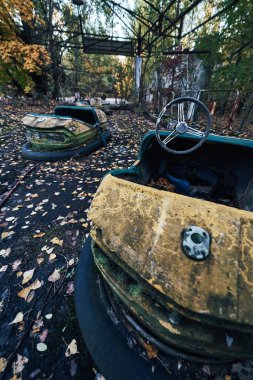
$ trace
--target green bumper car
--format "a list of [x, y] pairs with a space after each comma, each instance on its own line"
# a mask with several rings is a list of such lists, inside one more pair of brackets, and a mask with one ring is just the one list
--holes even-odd
[[253, 141], [209, 134], [211, 121], [207, 108], [198, 100], [190, 98], [178, 98], [165, 107], [157, 119], [156, 130], [146, 134], [141, 144], [137, 163], [128, 169], [111, 171], [102, 181], [93, 200], [88, 216], [92, 222], [91, 236], [86, 242], [81, 254], [77, 270], [75, 292], [77, 314], [82, 334], [99, 370], [107, 380], [148, 379], [191, 379], [195, 377], [179, 377], [172, 370], [174, 359], [187, 361], [189, 373], [196, 363], [208, 363], [214, 365], [253, 358], [253, 173], [252, 169]]
[[64, 106], [57, 106], [54, 111], [54, 115], [48, 114], [27, 114], [22, 120], [24, 125], [27, 127], [26, 132], [27, 142], [22, 149], [22, 154], [29, 159], [45, 161], [52, 161], [60, 159], [68, 159], [75, 156], [80, 156], [88, 154], [100, 147], [106, 145], [106, 142], [111, 138], [111, 134], [107, 126], [107, 118], [103, 111], [92, 107]]

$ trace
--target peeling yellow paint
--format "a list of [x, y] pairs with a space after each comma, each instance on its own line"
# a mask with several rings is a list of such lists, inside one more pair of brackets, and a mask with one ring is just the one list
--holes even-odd
[[[94, 198], [89, 214], [94, 226], [91, 233], [93, 238], [112, 258], [116, 255], [122, 266], [128, 267], [154, 288], [166, 297], [166, 300], [194, 313], [198, 320], [202, 315], [242, 323], [253, 324], [253, 213], [238, 209], [147, 187], [115, 177], [107, 175], [102, 182]], [[196, 225], [208, 231], [211, 237], [211, 252], [209, 258], [201, 262], [190, 260], [183, 252], [181, 248], [182, 231], [190, 225]]]
[[180, 331], [176, 328], [172, 326], [172, 324], [163, 320], [159, 320], [159, 322], [163, 327], [167, 329], [174, 334], [176, 334], [180, 335]]

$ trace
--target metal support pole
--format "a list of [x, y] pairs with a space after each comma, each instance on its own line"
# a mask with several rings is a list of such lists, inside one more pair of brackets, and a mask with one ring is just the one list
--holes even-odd
[[142, 45], [141, 30], [141, 26], [139, 26], [138, 36], [137, 51], [137, 55], [135, 59], [135, 91], [136, 101], [137, 99], [139, 104], [141, 101], [140, 97], [141, 97], [140, 91], [141, 87], [142, 71], [142, 59], [141, 55]]
[[135, 61], [135, 88], [136, 100], [137, 98], [139, 103], [141, 99], [140, 98], [141, 81], [142, 71], [142, 57], [138, 56], [136, 56]]

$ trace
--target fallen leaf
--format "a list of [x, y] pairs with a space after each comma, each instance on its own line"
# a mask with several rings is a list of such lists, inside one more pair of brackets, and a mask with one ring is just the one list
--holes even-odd
[[13, 221], [15, 218], [16, 217], [9, 217], [5, 219], [7, 222]]
[[48, 335], [48, 329], [45, 329], [39, 336], [40, 341], [43, 343], [44, 343]]
[[42, 282], [37, 279], [35, 282], [34, 282], [29, 286], [21, 290], [18, 294], [18, 296], [26, 300], [27, 300], [28, 295], [31, 290], [35, 290], [39, 288], [43, 285], [43, 282]]
[[74, 224], [79, 222], [78, 221], [72, 218], [73, 219], [71, 219], [66, 223], [70, 224]]
[[17, 361], [13, 363], [13, 372], [16, 374], [21, 373], [24, 368], [25, 364], [28, 362], [28, 358], [25, 357], [21, 355], [17, 354]]
[[0, 374], [5, 368], [7, 363], [7, 359], [6, 359], [2, 357], [0, 357]]
[[35, 269], [36, 268], [32, 269], [23, 273], [23, 279], [22, 284], [26, 284], [29, 280], [30, 281], [34, 274]]
[[74, 259], [70, 259], [68, 263], [69, 267], [70, 266], [74, 265]]
[[56, 258], [56, 254], [53, 253], [49, 255], [49, 261], [51, 261]]
[[49, 276], [48, 281], [53, 282], [55, 282], [59, 280], [61, 276], [59, 272], [59, 269], [55, 269], [53, 273]]
[[56, 237], [54, 237], [51, 241], [52, 243], [57, 245], [62, 246], [63, 244], [63, 240], [60, 240]]
[[37, 258], [37, 263], [40, 265], [44, 260], [44, 258]]
[[17, 259], [17, 261], [16, 259], [12, 265], [13, 272], [14, 270], [15, 272], [18, 268], [22, 261], [19, 259]]
[[47, 350], [47, 345], [44, 343], [38, 343], [37, 346], [36, 345], [38, 351], [43, 352]]
[[11, 232], [3, 232], [1, 235], [2, 240], [14, 234], [16, 232], [12, 231], [9, 231]]
[[23, 321], [23, 313], [21, 312], [19, 312], [11, 323], [9, 323], [9, 325], [18, 323]]
[[67, 284], [67, 289], [66, 294], [72, 294], [74, 291], [74, 282], [72, 281]]
[[26, 301], [26, 302], [30, 303], [33, 299], [35, 295], [35, 291], [33, 290], [31, 290], [28, 295]]
[[77, 348], [76, 340], [74, 338], [68, 346], [65, 353], [65, 356], [68, 357], [77, 353], [78, 353]]
[[4, 249], [0, 250], [0, 256], [4, 257], [4, 258], [9, 256], [10, 252], [11, 252], [11, 248], [6, 248], [8, 249]]
[[9, 265], [3, 265], [5, 266], [1, 266], [0, 271], [1, 272], [5, 272], [7, 270], [8, 266]]
[[33, 238], [40, 238], [44, 236], [46, 234], [44, 232], [40, 232], [40, 233], [33, 235]]
[[146, 350], [147, 356], [150, 359], [156, 358], [157, 356], [158, 351], [157, 350], [154, 346], [150, 344], [143, 341], [142, 343], [144, 346]]

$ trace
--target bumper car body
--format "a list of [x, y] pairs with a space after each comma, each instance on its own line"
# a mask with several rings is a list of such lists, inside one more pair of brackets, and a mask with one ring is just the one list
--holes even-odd
[[[169, 155], [160, 148], [156, 140], [154, 132], [149, 132], [143, 139], [136, 165], [128, 169], [112, 171], [103, 179], [93, 201], [89, 214], [93, 226], [91, 231], [93, 256], [98, 269], [119, 304], [139, 325], [162, 343], [195, 355], [228, 360], [252, 358], [253, 351], [253, 188], [251, 163], [253, 155], [253, 141], [210, 135], [204, 145], [186, 158]], [[174, 147], [188, 149], [199, 137], [188, 134], [172, 143]], [[161, 184], [160, 177], [169, 185], [167, 191]]]
[[104, 144], [111, 134], [106, 127], [106, 115], [100, 110], [90, 107], [62, 106], [56, 107], [53, 115], [49, 115], [29, 114], [24, 117], [22, 121], [27, 128], [26, 135], [28, 144], [23, 147], [22, 153], [29, 158], [43, 157], [43, 152], [45, 159], [61, 156], [64, 158], [64, 151], [68, 159], [72, 155], [76, 155], [76, 152], [84, 152], [89, 151], [89, 145], [95, 148]]

